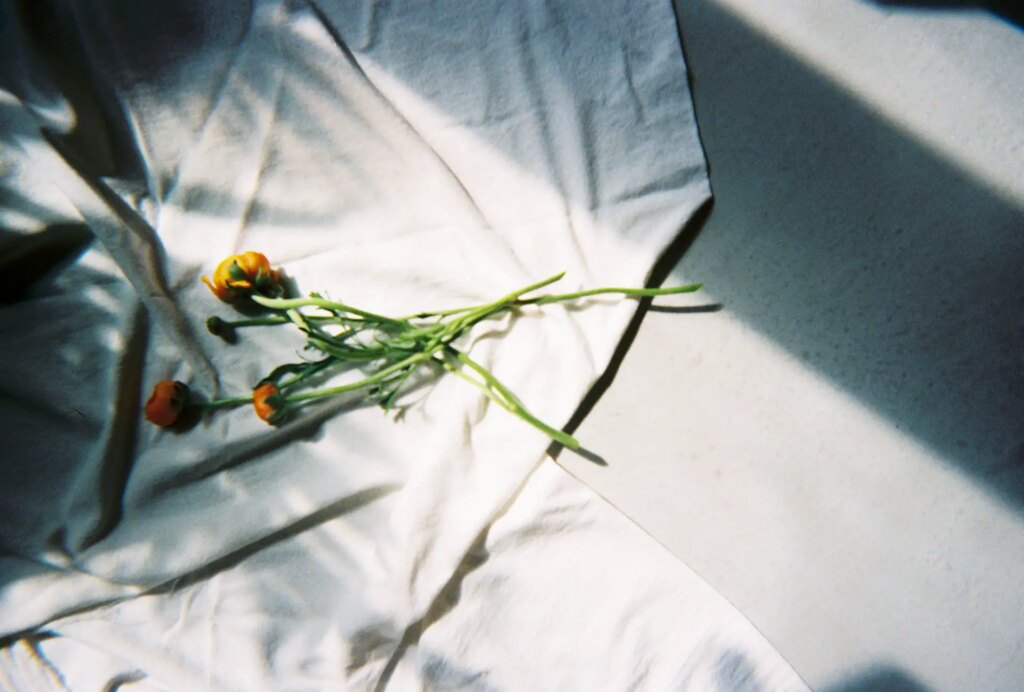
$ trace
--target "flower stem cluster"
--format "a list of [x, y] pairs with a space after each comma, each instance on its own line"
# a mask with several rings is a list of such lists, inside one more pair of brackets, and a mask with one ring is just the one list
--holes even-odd
[[[251, 403], [260, 418], [274, 425], [283, 421], [296, 409], [313, 401], [359, 391], [389, 411], [417, 373], [431, 369], [450, 373], [476, 387], [494, 403], [549, 436], [553, 440], [573, 449], [580, 447], [576, 439], [535, 417], [512, 391], [458, 344], [477, 323], [502, 316], [523, 306], [576, 301], [597, 295], [612, 294], [634, 298], [693, 292], [700, 289], [700, 284], [663, 289], [601, 288], [572, 293], [529, 295], [561, 279], [563, 273], [518, 289], [494, 301], [478, 305], [395, 317], [380, 315], [314, 294], [304, 298], [281, 298], [277, 273], [260, 253], [247, 253], [221, 262], [213, 282], [206, 280], [216, 295], [229, 303], [239, 300], [241, 290], [249, 300], [267, 311], [262, 316], [232, 321], [213, 316], [206, 324], [212, 333], [224, 336], [240, 327], [291, 325], [306, 336], [306, 349], [317, 357], [279, 366], [258, 383], [251, 395], [193, 403], [209, 410]], [[309, 388], [310, 378], [343, 369], [359, 369], [365, 376], [353, 382], [320, 388]], [[147, 418], [160, 425], [172, 425], [177, 415], [150, 416], [147, 404]], [[171, 392], [167, 382], [156, 385], [159, 391]], [[224, 278], [225, 291], [218, 291], [218, 275]], [[240, 283], [232, 285], [229, 280], [250, 282], [248, 289]], [[241, 271], [252, 279], [237, 278]]]

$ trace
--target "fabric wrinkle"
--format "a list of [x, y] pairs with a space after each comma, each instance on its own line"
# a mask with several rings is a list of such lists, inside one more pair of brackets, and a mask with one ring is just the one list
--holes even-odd
[[[218, 109], [230, 85], [232, 75], [241, 60], [243, 52], [247, 50], [255, 19], [256, 8], [255, 3], [250, 2], [250, 10], [240, 37], [233, 49], [230, 56], [212, 93], [206, 102], [206, 106], [195, 131], [197, 141], [204, 136], [212, 116]], [[175, 195], [181, 172], [181, 161], [174, 168], [172, 176], [166, 185], [161, 186], [163, 193], [159, 198], [161, 206]]]
[[[596, 170], [585, 146], [582, 120], [568, 105], [578, 105], [565, 86], [563, 76], [555, 72], [542, 75], [538, 64], [550, 64], [546, 52], [540, 52], [548, 47], [546, 39], [524, 42], [526, 48], [517, 64], [522, 71], [537, 122], [541, 139], [540, 147], [548, 154], [555, 186], [561, 193], [563, 212], [568, 223], [568, 237], [578, 265], [584, 271], [584, 281], [591, 281], [594, 273], [589, 266], [574, 204], [582, 204], [584, 209], [593, 209], [596, 205]], [[532, 26], [522, 29], [529, 34], [544, 36], [549, 32]], [[578, 178], [583, 177], [582, 189]]]
[[[703, 641], [707, 630], [737, 631], [740, 649], [756, 643], [743, 619], [697, 578], [650, 546], [611, 509], [545, 457], [551, 441], [457, 377], [425, 369], [393, 419], [355, 394], [310, 407], [280, 427], [267, 427], [247, 405], [203, 414], [188, 431], [171, 432], [137, 420], [145, 389], [157, 380], [182, 380], [202, 397], [248, 392], [274, 365], [301, 358], [302, 336], [282, 327], [247, 328], [231, 346], [203, 330], [204, 314], [232, 315], [197, 279], [223, 256], [242, 249], [263, 252], [303, 291], [316, 290], [386, 315], [478, 304], [564, 269], [570, 276], [551, 292], [640, 283], [703, 192], [689, 185], [673, 200], [649, 183], [703, 170], [699, 149], [657, 146], [694, 126], [685, 88], [655, 100], [643, 80], [621, 85], [622, 47], [636, 41], [676, 46], [668, 3], [581, 7], [545, 2], [420, 3], [269, 0], [238, 8], [179, 0], [165, 6], [80, 8], [77, 29], [107, 87], [127, 121], [142, 179], [105, 177], [59, 138], [23, 133], [25, 160], [40, 168], [97, 236], [96, 256], [109, 257], [117, 290], [94, 299], [114, 311], [88, 332], [121, 350], [96, 367], [104, 377], [76, 384], [109, 409], [53, 432], [77, 475], [74, 485], [52, 491], [65, 516], [0, 560], [0, 636], [19, 638], [45, 627], [54, 637], [40, 646], [73, 687], [94, 688], [93, 673], [112, 686], [142, 671], [148, 683], [186, 689], [301, 689], [455, 687], [495, 690], [661, 684], [675, 668], [677, 651]], [[560, 426], [605, 367], [636, 306], [586, 301], [577, 306], [532, 306], [479, 327], [462, 344], [543, 421]], [[34, 426], [54, 421], [27, 396], [11, 401]], [[611, 215], [615, 190], [636, 191], [629, 214]], [[613, 643], [624, 630], [637, 650], [651, 642], [649, 656], [634, 657]], [[647, 66], [668, 83], [677, 78], [675, 62]], [[672, 127], [634, 129], [643, 98], [647, 121]], [[28, 485], [18, 503], [44, 498]], [[355, 381], [356, 368], [331, 381]]]
[[[134, 420], [139, 410], [139, 402], [142, 397], [143, 355], [149, 331], [149, 322], [142, 304], [138, 302], [129, 318], [127, 339], [114, 372], [114, 394], [113, 411], [103, 432], [96, 456], [100, 470], [96, 477], [88, 479], [88, 484], [74, 492], [80, 502], [89, 497], [98, 505], [96, 515], [87, 532], [79, 534], [72, 529], [66, 539], [76, 553], [86, 549], [100, 540], [116, 527], [124, 511], [124, 494], [132, 466], [136, 440]], [[69, 516], [80, 515], [86, 508], [68, 511]]]

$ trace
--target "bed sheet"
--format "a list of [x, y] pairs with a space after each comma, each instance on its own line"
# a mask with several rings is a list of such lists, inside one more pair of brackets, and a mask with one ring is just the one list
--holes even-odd
[[[247, 410], [221, 412], [181, 434], [140, 423], [140, 403], [156, 380], [179, 379], [207, 396], [248, 391], [274, 364], [293, 359], [302, 343], [276, 332], [246, 333], [230, 347], [202, 328], [209, 314], [228, 314], [198, 279], [231, 252], [258, 249], [282, 267], [299, 292], [317, 290], [386, 315], [481, 301], [563, 270], [565, 289], [642, 284], [658, 256], [710, 195], [670, 3], [439, 2], [67, 3], [56, 1], [2, 6], [3, 272], [9, 288], [0, 316], [4, 434], [0, 585], [6, 676], [37, 674], [80, 690], [99, 680], [169, 688], [312, 689], [326, 687], [590, 688], [590, 684], [739, 689], [761, 679], [772, 688], [800, 687], [799, 681], [737, 612], [544, 456], [550, 441], [454, 378], [439, 378], [407, 394], [396, 417], [353, 399], [331, 401], [280, 427], [268, 428]], [[596, 300], [584, 307], [535, 307], [472, 334], [472, 352], [545, 420], [564, 425], [610, 358], [636, 304]]]

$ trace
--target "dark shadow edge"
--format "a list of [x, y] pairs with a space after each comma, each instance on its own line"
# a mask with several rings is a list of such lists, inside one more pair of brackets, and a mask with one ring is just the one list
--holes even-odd
[[[652, 298], [648, 297], [638, 301], [638, 308], [624, 331], [606, 368], [584, 396], [576, 410], [562, 429], [572, 436], [613, 382], [638, 333], [645, 316], [651, 308]], [[708, 196], [697, 208], [675, 238], [662, 253], [655, 263], [645, 284], [647, 288], [660, 286], [695, 240], [714, 206], [713, 197]], [[549, 445], [548, 454], [556, 461], [565, 445], [556, 442]], [[606, 465], [598, 454], [589, 450], [583, 457], [600, 465]]]

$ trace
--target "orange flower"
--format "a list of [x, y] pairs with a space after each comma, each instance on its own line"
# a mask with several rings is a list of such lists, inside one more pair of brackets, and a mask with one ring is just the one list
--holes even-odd
[[204, 275], [201, 279], [219, 299], [225, 302], [231, 302], [240, 297], [249, 295], [254, 292], [274, 296], [279, 295], [281, 291], [279, 271], [272, 269], [266, 256], [258, 252], [249, 251], [231, 256], [221, 262], [215, 270], [212, 281]]
[[266, 382], [256, 387], [253, 392], [253, 404], [258, 417], [270, 424], [276, 423], [280, 418], [284, 402], [282, 397], [280, 396], [278, 387], [271, 382]]
[[151, 396], [145, 406], [145, 416], [147, 420], [162, 427], [170, 427], [176, 422], [188, 399], [189, 389], [185, 384], [175, 381], [164, 380], [156, 384]]

